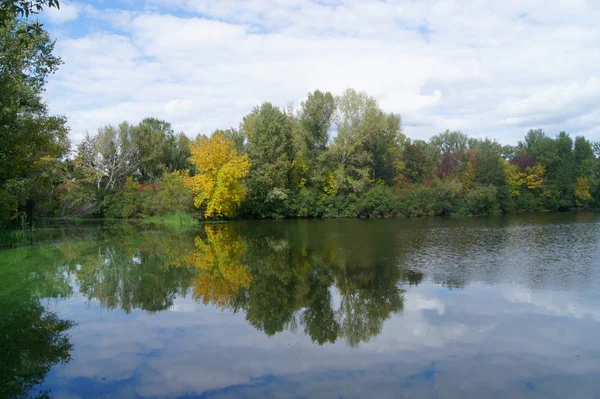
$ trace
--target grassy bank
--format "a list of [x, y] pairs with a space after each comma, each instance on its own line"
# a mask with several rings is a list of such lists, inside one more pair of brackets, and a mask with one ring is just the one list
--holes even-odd
[[0, 231], [0, 248], [14, 248], [33, 244], [34, 235], [33, 230], [34, 229], [28, 228], [24, 229], [6, 230]]
[[6, 226], [0, 226], [0, 248], [14, 248], [33, 244], [34, 234], [33, 224], [28, 222], [25, 213], [22, 212], [18, 214], [18, 227], [14, 228], [6, 228]]
[[199, 226], [200, 224], [199, 220], [187, 213], [181, 212], [172, 213], [162, 216], [152, 216], [142, 219], [143, 222], [155, 225], [159, 225], [164, 226], [170, 229], [177, 230], [183, 230], [188, 229]]

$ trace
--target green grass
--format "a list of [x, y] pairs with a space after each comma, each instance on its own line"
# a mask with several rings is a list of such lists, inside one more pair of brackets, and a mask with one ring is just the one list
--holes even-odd
[[170, 229], [177, 230], [183, 230], [192, 228], [197, 226], [201, 223], [188, 213], [180, 212], [176, 212], [178, 213], [173, 213], [162, 216], [153, 216], [143, 219], [143, 221], [151, 224], [160, 225], [164, 226]]
[[0, 248], [15, 248], [32, 244], [34, 239], [33, 229], [29, 228], [24, 229], [6, 230], [0, 231]]
[[25, 212], [20, 212], [18, 215], [18, 220], [19, 228], [12, 229], [8, 229], [4, 226], [0, 226], [0, 248], [15, 248], [33, 244], [34, 239], [33, 228], [33, 223], [28, 223]]

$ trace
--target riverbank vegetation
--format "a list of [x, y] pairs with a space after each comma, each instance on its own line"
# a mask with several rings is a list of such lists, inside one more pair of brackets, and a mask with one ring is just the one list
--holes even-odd
[[160, 216], [156, 215], [154, 216], [150, 216], [144, 219], [147, 223], [160, 226], [164, 226], [172, 230], [187, 230], [199, 226], [199, 221], [191, 215], [187, 213], [178, 212], [180, 213], [171, 213], [164, 215]]
[[329, 92], [315, 91], [296, 107], [280, 108], [266, 101], [252, 109], [236, 127], [190, 138], [195, 132], [175, 132], [169, 122], [151, 117], [138, 122], [103, 126], [77, 143], [69, 143], [69, 130], [65, 116], [50, 115], [41, 95], [48, 76], [56, 71], [62, 61], [53, 54], [54, 43], [39, 24], [30, 22], [23, 13], [4, 8], [0, 22], [0, 44], [6, 56], [1, 57], [0, 97], [0, 225], [16, 225], [17, 215], [24, 213], [30, 218], [57, 217], [158, 218], [173, 214], [209, 219], [233, 218], [356, 217], [386, 217], [436, 215], [473, 215], [597, 208], [600, 193], [600, 144], [562, 132], [554, 136], [539, 130], [530, 130], [518, 145], [503, 145], [494, 140], [470, 137], [459, 131], [444, 131], [425, 141], [406, 137], [399, 114], [382, 110], [375, 98], [351, 88], [336, 96]]

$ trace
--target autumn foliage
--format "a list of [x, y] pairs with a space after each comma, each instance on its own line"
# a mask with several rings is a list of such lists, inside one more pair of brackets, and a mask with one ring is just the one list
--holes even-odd
[[197, 173], [193, 176], [188, 178], [186, 183], [194, 196], [194, 206], [204, 210], [204, 217], [208, 218], [215, 217], [234, 217], [246, 194], [246, 189], [242, 179], [249, 173], [250, 163], [247, 155], [239, 155], [234, 146], [234, 142], [221, 134], [215, 134], [209, 139], [202, 137], [197, 144], [193, 143], [191, 147], [191, 163], [197, 168]]

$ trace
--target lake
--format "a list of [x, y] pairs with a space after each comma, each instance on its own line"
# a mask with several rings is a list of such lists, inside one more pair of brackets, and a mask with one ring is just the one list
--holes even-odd
[[2, 398], [44, 395], [55, 398], [309, 398], [600, 398], [600, 216], [590, 212], [480, 218], [396, 220], [303, 220], [238, 222], [205, 225], [191, 231], [176, 232], [128, 223], [107, 222], [38, 226], [36, 246], [0, 251], [0, 390]]

